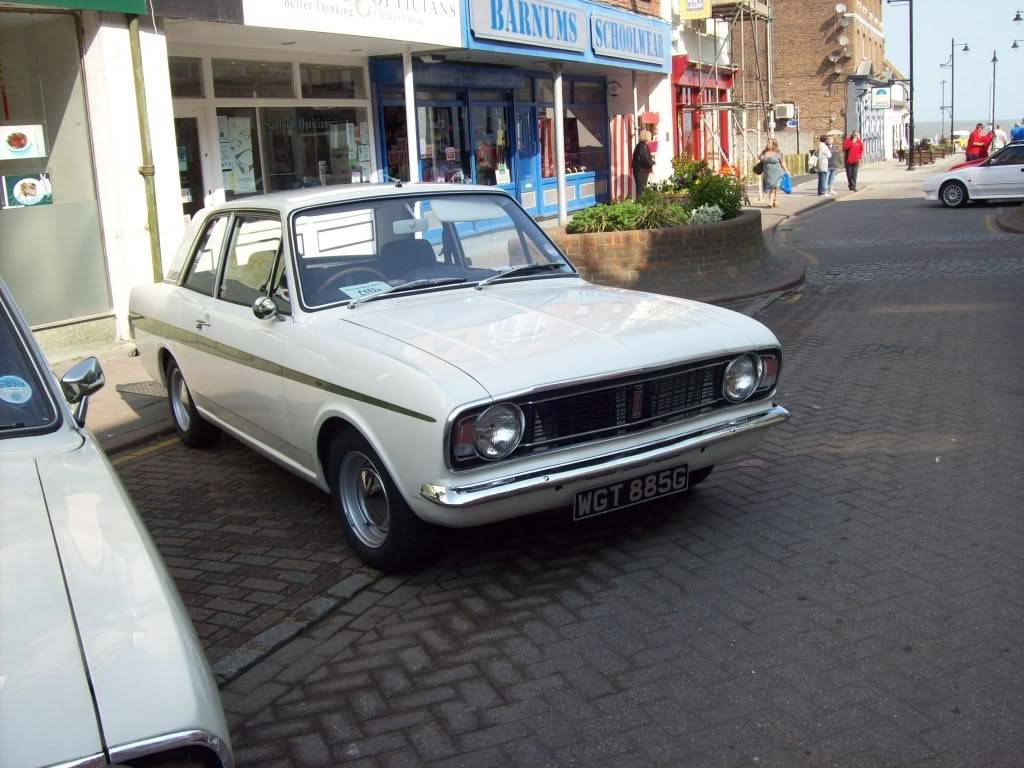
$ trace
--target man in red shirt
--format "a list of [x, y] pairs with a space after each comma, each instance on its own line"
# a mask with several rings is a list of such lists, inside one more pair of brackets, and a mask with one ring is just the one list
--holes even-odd
[[986, 157], [993, 138], [991, 130], [988, 134], [982, 134], [983, 125], [979, 122], [969, 136], [966, 145], [966, 160], [969, 161]]
[[851, 135], [844, 140], [843, 144], [845, 168], [849, 189], [853, 191], [857, 190], [857, 176], [859, 165], [863, 152], [863, 144], [858, 131], [853, 131]]

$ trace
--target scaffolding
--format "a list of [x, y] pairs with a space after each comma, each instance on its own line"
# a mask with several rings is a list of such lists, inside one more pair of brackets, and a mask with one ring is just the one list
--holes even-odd
[[[710, 67], [703, 62], [698, 33], [698, 88], [703, 95], [705, 87], [704, 77], [710, 72], [714, 83], [719, 83], [719, 69], [725, 68], [734, 75], [730, 100], [721, 102], [702, 102], [698, 105], [703, 128], [712, 138], [723, 161], [739, 169], [741, 177], [747, 177], [760, 148], [762, 129], [766, 137], [773, 134], [772, 116], [774, 107], [772, 76], [771, 28], [774, 0], [711, 0], [711, 21], [714, 55]], [[708, 118], [707, 111], [726, 112], [732, 125], [730, 151], [724, 149]], [[745, 31], [749, 31], [753, 57], [752, 67], [748, 67]], [[726, 44], [731, 46], [730, 65], [719, 65]], [[720, 22], [728, 23], [728, 35], [718, 35]], [[747, 126], [751, 112], [756, 116], [754, 129]], [[741, 151], [738, 165], [734, 160], [737, 145]], [[749, 141], [751, 132], [756, 135], [753, 148]], [[742, 79], [736, 88], [735, 77], [738, 73]], [[739, 62], [735, 61], [738, 47]], [[752, 85], [748, 94], [748, 82]]]

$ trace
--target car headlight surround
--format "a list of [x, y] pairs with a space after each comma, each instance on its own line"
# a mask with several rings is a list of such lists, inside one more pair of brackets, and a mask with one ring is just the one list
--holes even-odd
[[498, 403], [488, 407], [476, 418], [473, 430], [473, 442], [479, 456], [490, 461], [501, 460], [514, 452], [519, 445], [524, 431], [524, 417], [521, 409], [513, 403]]
[[734, 403], [743, 402], [753, 394], [757, 387], [762, 375], [762, 364], [759, 356], [747, 353], [734, 358], [726, 367], [723, 376], [722, 392], [726, 399]]

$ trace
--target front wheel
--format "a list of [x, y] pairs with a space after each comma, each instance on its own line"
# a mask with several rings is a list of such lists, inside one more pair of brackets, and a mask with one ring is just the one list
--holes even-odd
[[332, 504], [341, 521], [348, 542], [364, 562], [382, 571], [402, 570], [418, 564], [431, 555], [438, 538], [438, 529], [418, 517], [407, 504], [378, 455], [361, 435], [350, 433], [337, 438], [330, 451], [328, 472]]
[[966, 188], [960, 181], [950, 181], [943, 184], [940, 189], [939, 196], [944, 206], [951, 208], [958, 208], [966, 205], [969, 199], [968, 193]]
[[180, 368], [174, 358], [169, 358], [165, 373], [171, 417], [179, 437], [186, 446], [193, 448], [207, 448], [217, 442], [221, 434], [219, 428], [208, 422], [198, 413]]

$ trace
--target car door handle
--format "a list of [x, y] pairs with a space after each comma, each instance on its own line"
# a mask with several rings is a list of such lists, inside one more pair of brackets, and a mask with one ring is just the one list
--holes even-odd
[[210, 321], [204, 318], [196, 319], [196, 327], [198, 330], [202, 330], [204, 326], [207, 327], [210, 325]]

